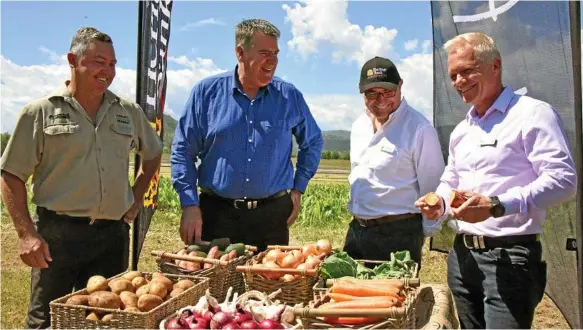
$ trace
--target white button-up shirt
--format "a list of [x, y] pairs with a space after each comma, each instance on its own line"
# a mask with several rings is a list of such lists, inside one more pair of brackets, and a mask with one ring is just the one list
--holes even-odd
[[375, 134], [372, 120], [368, 113], [362, 115], [352, 124], [350, 146], [351, 172], [349, 176], [350, 190], [349, 209], [353, 215], [365, 219], [377, 218], [387, 215], [410, 213], [420, 213], [413, 203], [421, 196], [436, 189], [445, 166], [444, 159], [436, 131], [429, 121], [419, 112], [410, 107], [403, 97], [397, 110], [390, 115], [388, 120]]
[[[460, 122], [450, 136], [448, 164], [436, 193], [447, 202], [452, 188], [468, 190], [487, 196], [498, 196], [506, 211], [505, 216], [497, 218], [491, 217], [484, 221], [474, 224], [461, 221], [452, 221], [452, 225], [458, 233], [481, 235], [493, 237], [542, 233], [547, 209], [552, 206], [568, 200], [576, 194], [577, 176], [573, 160], [560, 118], [551, 105], [533, 98], [516, 94], [509, 88], [505, 88], [490, 109], [480, 119], [472, 106], [464, 121]], [[447, 204], [446, 212], [440, 222], [452, 212]]]

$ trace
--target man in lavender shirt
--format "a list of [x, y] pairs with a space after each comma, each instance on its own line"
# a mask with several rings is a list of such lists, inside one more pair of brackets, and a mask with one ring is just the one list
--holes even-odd
[[[560, 118], [552, 106], [540, 100], [516, 94], [511, 88], [502, 84], [501, 57], [492, 38], [480, 33], [468, 33], [455, 37], [443, 46], [448, 55], [448, 70], [452, 85], [466, 103], [472, 105], [465, 119], [455, 128], [450, 137], [448, 163], [436, 192], [441, 198], [437, 205], [429, 206], [420, 198], [415, 204], [427, 219], [436, 220], [436, 228], [451, 214], [456, 220], [449, 221], [457, 232], [453, 248], [448, 257], [448, 284], [453, 294], [462, 328], [530, 328], [536, 307], [543, 295], [546, 283], [546, 264], [542, 259], [542, 249], [539, 237], [542, 232], [547, 209], [574, 197], [576, 192], [576, 171]], [[464, 196], [461, 205], [450, 206], [450, 195], [453, 190]]]

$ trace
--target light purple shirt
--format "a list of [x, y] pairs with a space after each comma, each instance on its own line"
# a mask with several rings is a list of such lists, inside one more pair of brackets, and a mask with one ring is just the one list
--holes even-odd
[[452, 225], [458, 233], [482, 235], [491, 237], [542, 233], [547, 209], [572, 198], [576, 194], [577, 176], [574, 163], [560, 118], [551, 105], [533, 98], [516, 94], [510, 88], [506, 88], [481, 119], [472, 107], [463, 121], [457, 125], [450, 137], [448, 164], [441, 178], [441, 183], [435, 192], [443, 198], [447, 207], [444, 215], [439, 221], [443, 221], [451, 212], [448, 201], [452, 189], [468, 190], [487, 196], [498, 196], [506, 210], [505, 216], [497, 218], [491, 217], [484, 221], [474, 224], [456, 220]]

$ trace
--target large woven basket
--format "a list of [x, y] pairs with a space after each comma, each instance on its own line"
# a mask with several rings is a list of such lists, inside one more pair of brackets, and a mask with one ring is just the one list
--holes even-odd
[[247, 262], [244, 266], [237, 267], [237, 271], [242, 272], [246, 291], [255, 290], [269, 294], [280, 289], [283, 290], [277, 296], [277, 300], [283, 303], [292, 304], [302, 303], [306, 304], [313, 299], [313, 286], [318, 282], [317, 270], [310, 270], [299, 273], [294, 269], [289, 269], [281, 268], [276, 271], [280, 274], [289, 274], [294, 270], [299, 277], [289, 282], [284, 282], [280, 280], [271, 279], [267, 279], [260, 275], [263, 271], [254, 269], [252, 265], [261, 264], [264, 257], [270, 249], [267, 250], [260, 253]]
[[233, 289], [233, 293], [237, 292], [241, 294], [245, 292], [245, 286], [243, 277], [241, 273], [236, 272], [236, 267], [243, 265], [252, 258], [253, 254], [251, 250], [247, 249], [245, 254], [233, 260], [228, 261], [226, 266], [218, 260], [205, 260], [214, 265], [210, 268], [197, 270], [187, 270], [178, 266], [171, 259], [165, 258], [165, 252], [161, 251], [153, 251], [152, 254], [157, 256], [156, 261], [161, 272], [170, 274], [196, 276], [209, 278], [209, 286], [211, 295], [220, 301], [224, 300], [226, 293], [231, 286]]
[[[205, 293], [208, 288], [208, 278], [181, 275], [163, 274], [175, 283], [183, 279], [187, 279], [192, 281], [196, 284], [177, 296], [169, 299], [160, 305], [147, 312], [131, 312], [120, 310], [109, 309], [72, 305], [67, 305], [66, 301], [71, 297], [78, 294], [87, 294], [86, 288], [57, 299], [50, 303], [51, 324], [51, 328], [60, 329], [156, 329], [162, 319], [168, 315], [183, 307], [196, 303]], [[110, 321], [95, 321], [86, 319], [87, 315], [92, 312], [96, 312], [102, 314], [113, 314], [113, 319]], [[142, 272], [143, 276], [150, 281], [152, 277], [152, 273]], [[127, 272], [125, 272], [109, 279], [120, 277]]]
[[[330, 301], [330, 299], [326, 294], [328, 290], [322, 291], [317, 291], [318, 298], [310, 302], [307, 307], [297, 306], [294, 311], [295, 315], [300, 318], [302, 324], [305, 329], [325, 329], [340, 328], [365, 329], [415, 329], [415, 304], [418, 292], [418, 287], [407, 286], [407, 280], [404, 287], [405, 299], [400, 307], [394, 307], [383, 309], [372, 310], [338, 309], [332, 310], [332, 312], [318, 309], [319, 306]], [[337, 317], [354, 317], [359, 316], [380, 317], [379, 321], [374, 323], [363, 325], [337, 324], [331, 324], [326, 322], [321, 318], [326, 316]]]

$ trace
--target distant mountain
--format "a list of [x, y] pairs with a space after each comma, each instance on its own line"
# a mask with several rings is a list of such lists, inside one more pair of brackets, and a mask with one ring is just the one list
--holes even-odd
[[[337, 151], [349, 151], [350, 145], [350, 131], [340, 130], [332, 130], [323, 132], [324, 142], [324, 150]], [[174, 134], [177, 125], [177, 121], [169, 115], [164, 115], [164, 148], [166, 153], [170, 152], [170, 148]], [[297, 151], [297, 146], [294, 141], [293, 149]]]

